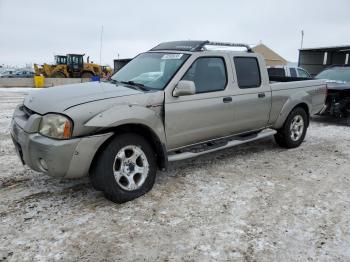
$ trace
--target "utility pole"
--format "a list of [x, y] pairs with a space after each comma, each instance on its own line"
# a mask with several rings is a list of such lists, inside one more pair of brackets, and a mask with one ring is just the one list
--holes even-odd
[[99, 63], [101, 66], [102, 62], [102, 48], [103, 34], [103, 24], [101, 27], [100, 43], [100, 58], [99, 56], [100, 63]]
[[300, 49], [304, 48], [303, 47], [304, 35], [304, 30], [301, 30], [301, 45]]

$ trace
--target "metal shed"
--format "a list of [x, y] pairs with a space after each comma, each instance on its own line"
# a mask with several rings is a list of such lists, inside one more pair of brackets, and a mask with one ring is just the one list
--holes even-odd
[[350, 45], [346, 45], [342, 46], [325, 47], [313, 48], [305, 48], [299, 50], [299, 57], [298, 66], [303, 68], [309, 72], [313, 76], [314, 76], [326, 68], [332, 65], [338, 64], [340, 65], [349, 64], [350, 62], [349, 56], [350, 52]]
[[129, 58], [127, 59], [114, 59], [114, 73], [118, 71], [129, 62], [133, 59]]

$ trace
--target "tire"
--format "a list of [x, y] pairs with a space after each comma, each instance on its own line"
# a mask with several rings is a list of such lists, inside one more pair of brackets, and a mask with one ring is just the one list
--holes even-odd
[[63, 72], [57, 71], [59, 72], [55, 72], [49, 77], [56, 78], [66, 78], [65, 74]]
[[89, 72], [84, 72], [81, 74], [81, 78], [91, 78], [95, 75], [93, 73]]
[[157, 165], [155, 153], [149, 143], [142, 137], [136, 134], [122, 134], [114, 138], [99, 155], [91, 171], [91, 176], [90, 176], [93, 186], [100, 190], [104, 191], [105, 196], [110, 200], [116, 203], [123, 203], [139, 197], [151, 190], [154, 184], [156, 175]]
[[288, 116], [282, 128], [278, 130], [274, 137], [277, 144], [282, 147], [287, 148], [295, 148], [299, 146], [304, 140], [306, 133], [308, 125], [308, 120], [309, 122], [308, 116], [305, 110], [300, 107], [296, 107], [298, 108], [293, 109], [291, 113]]
[[350, 125], [350, 116], [348, 115], [346, 121], [346, 123], [349, 127]]

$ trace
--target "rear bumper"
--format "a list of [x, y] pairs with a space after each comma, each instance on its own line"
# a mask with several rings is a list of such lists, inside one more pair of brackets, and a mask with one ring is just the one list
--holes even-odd
[[27, 133], [16, 124], [15, 121], [12, 121], [11, 128], [11, 135], [18, 154], [24, 164], [28, 165], [31, 169], [56, 177], [75, 178], [87, 176], [92, 160], [101, 144], [114, 134], [110, 133], [66, 140], [57, 140], [45, 137], [37, 133]]

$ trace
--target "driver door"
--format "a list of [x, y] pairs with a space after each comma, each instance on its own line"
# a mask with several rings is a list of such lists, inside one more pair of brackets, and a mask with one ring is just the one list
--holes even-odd
[[168, 146], [168, 150], [171, 150], [204, 141], [221, 137], [231, 134], [233, 118], [232, 87], [229, 80], [232, 76], [227, 69], [227, 58], [221, 54], [217, 56], [199, 57], [194, 60], [188, 69], [179, 80], [186, 80], [193, 81], [196, 87], [196, 92], [192, 95], [174, 97], [171, 93], [166, 96], [165, 107], [165, 126]]

